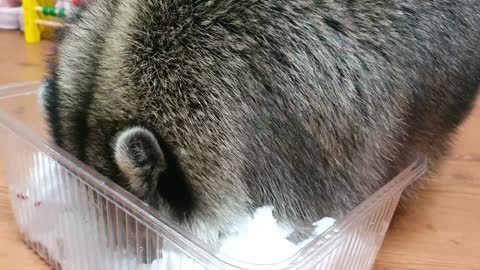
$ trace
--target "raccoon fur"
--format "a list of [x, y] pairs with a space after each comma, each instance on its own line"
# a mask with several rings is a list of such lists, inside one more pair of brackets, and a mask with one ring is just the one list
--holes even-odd
[[55, 143], [125, 188], [205, 241], [214, 244], [243, 216], [264, 205], [273, 205], [278, 220], [293, 226], [318, 220], [325, 216], [340, 218], [383, 185], [403, 168], [417, 152], [426, 153], [433, 169], [448, 149], [448, 140], [473, 107], [480, 79], [480, 6], [476, 0], [373, 0], [369, 1], [333, 0], [97, 0], [61, 34], [42, 96], [46, 114]]

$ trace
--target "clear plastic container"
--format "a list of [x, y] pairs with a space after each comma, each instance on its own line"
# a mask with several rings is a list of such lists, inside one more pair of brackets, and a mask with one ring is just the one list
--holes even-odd
[[156, 211], [50, 142], [45, 127], [37, 97], [38, 81], [0, 87], [0, 124], [2, 148], [2, 165], [8, 182], [12, 207], [16, 220], [25, 243], [55, 269], [102, 269], [153, 269], [157, 270], [196, 269], [208, 270], [231, 269], [270, 269], [345, 269], [364, 270], [371, 269], [403, 190], [427, 171], [425, 158], [421, 157], [344, 218], [305, 245], [296, 253], [275, 264], [261, 265], [239, 261], [215, 252], [206, 245], [172, 222], [161, 217]]

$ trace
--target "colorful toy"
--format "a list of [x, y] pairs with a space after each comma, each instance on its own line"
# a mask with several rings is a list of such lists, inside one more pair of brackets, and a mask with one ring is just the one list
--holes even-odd
[[0, 29], [18, 30], [19, 29], [25, 32], [25, 41], [30, 44], [39, 42], [42, 39], [47, 39], [52, 37], [57, 29], [63, 27], [65, 23], [65, 18], [71, 15], [79, 14], [84, 6], [95, 0], [18, 0], [0, 0]]
[[55, 2], [54, 0], [23, 0], [25, 39], [28, 44], [39, 42], [43, 37], [52, 36], [55, 30], [64, 26], [64, 18], [68, 16], [73, 12], [79, 12], [78, 8], [86, 4], [86, 1], [78, 0], [72, 0], [73, 8], [70, 4], [70, 1], [59, 1]]
[[50, 8], [55, 4], [53, 0], [23, 0], [24, 19], [25, 39], [26, 43], [35, 43], [40, 42], [41, 38], [46, 35], [49, 36], [53, 35], [54, 28], [58, 28], [63, 26], [62, 22], [55, 20], [49, 20], [48, 17], [56, 15], [54, 10], [50, 13]]

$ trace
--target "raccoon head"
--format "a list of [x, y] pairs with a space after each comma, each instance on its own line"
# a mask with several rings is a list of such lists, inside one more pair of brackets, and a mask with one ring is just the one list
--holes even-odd
[[[203, 135], [206, 129], [201, 124], [211, 122], [190, 121], [188, 132], [175, 126], [177, 120], [171, 117], [165, 123], [152, 121], [147, 116], [150, 111], [159, 112], [157, 107], [137, 111], [137, 104], [143, 101], [140, 94], [137, 100], [128, 99], [127, 105], [122, 101], [126, 100], [117, 96], [109, 98], [108, 102], [104, 102], [102, 95], [111, 95], [96, 88], [95, 98], [89, 101], [89, 107], [83, 104], [85, 94], [83, 89], [59, 87], [56, 79], [47, 81], [39, 92], [42, 108], [45, 114], [53, 141], [59, 146], [119, 185], [158, 211], [160, 215], [179, 224], [199, 238], [215, 247], [219, 244], [220, 238], [231, 230], [237, 222], [238, 218], [248, 214], [250, 202], [246, 189], [234, 169], [239, 167], [236, 162], [225, 162], [225, 158], [236, 158], [236, 155], [223, 156], [213, 150], [221, 143], [217, 136], [208, 137]], [[67, 94], [76, 98], [66, 98]], [[183, 115], [177, 112], [176, 117]]]

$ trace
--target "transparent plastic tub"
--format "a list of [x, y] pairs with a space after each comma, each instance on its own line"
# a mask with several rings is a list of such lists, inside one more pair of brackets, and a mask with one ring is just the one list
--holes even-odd
[[215, 252], [209, 247], [172, 222], [163, 218], [153, 209], [51, 143], [48, 137], [37, 97], [38, 81], [0, 87], [0, 124], [2, 148], [2, 165], [8, 183], [11, 202], [16, 221], [25, 243], [55, 269], [102, 269], [153, 269], [157, 270], [196, 269], [206, 270], [235, 269], [270, 269], [343, 269], [366, 270], [372, 267], [403, 190], [426, 172], [425, 158], [421, 157], [344, 218], [305, 245], [296, 253], [275, 264], [257, 265], [247, 262], [242, 262]]

